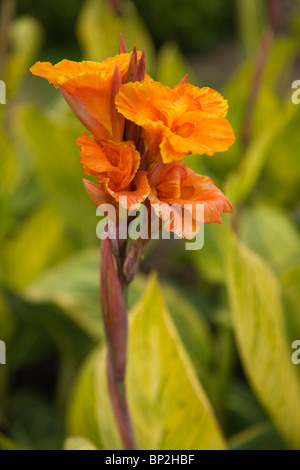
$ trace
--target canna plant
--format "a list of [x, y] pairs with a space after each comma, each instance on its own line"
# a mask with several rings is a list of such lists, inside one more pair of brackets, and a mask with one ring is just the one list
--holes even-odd
[[[37, 62], [31, 69], [32, 73], [47, 79], [60, 90], [67, 103], [89, 133], [82, 134], [77, 140], [80, 150], [80, 160], [83, 172], [96, 178], [97, 182], [82, 179], [88, 195], [96, 206], [111, 205], [117, 212], [137, 210], [143, 205], [146, 209], [151, 222], [151, 208], [161, 221], [160, 228], [171, 231], [184, 238], [192, 238], [203, 223], [221, 223], [221, 213], [234, 210], [231, 203], [209, 177], [195, 173], [185, 165], [183, 159], [187, 154], [209, 155], [227, 150], [234, 142], [233, 130], [226, 119], [227, 103], [219, 93], [208, 87], [200, 89], [187, 83], [187, 75], [172, 89], [154, 81], [145, 71], [145, 53], [135, 50], [128, 54], [121, 34], [119, 54], [100, 63], [88, 61], [80, 63], [64, 60], [54, 66], [47, 62]], [[131, 241], [120, 236], [120, 223], [112, 233], [109, 220], [101, 243], [100, 284], [100, 298], [107, 345], [107, 378], [110, 397], [116, 420], [125, 449], [136, 449], [136, 443], [127, 401], [125, 381], [127, 354], [128, 320], [126, 302], [128, 285], [137, 273], [144, 249], [150, 238], [150, 232]], [[204, 208], [204, 215], [200, 219], [196, 209], [199, 204]], [[130, 217], [125, 219], [128, 228]]]

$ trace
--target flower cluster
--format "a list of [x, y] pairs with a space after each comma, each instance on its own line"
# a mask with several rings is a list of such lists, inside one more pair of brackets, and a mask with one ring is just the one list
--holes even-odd
[[[232, 129], [226, 118], [227, 103], [219, 93], [207, 87], [200, 89], [186, 82], [186, 77], [172, 89], [155, 81], [145, 73], [145, 54], [134, 49], [132, 53], [127, 53], [122, 38], [119, 54], [100, 63], [87, 61], [80, 63], [64, 60], [54, 66], [50, 63], [38, 62], [31, 69], [31, 73], [45, 78], [59, 89], [70, 107], [91, 135], [85, 133], [78, 138], [77, 142], [80, 147], [80, 160], [83, 172], [97, 178], [98, 185], [84, 179], [85, 186], [93, 202], [97, 205], [105, 202], [117, 205], [126, 201], [126, 209], [136, 209], [143, 203], [157, 207], [176, 204], [181, 207], [189, 203], [192, 208], [198, 203], [204, 204], [204, 223], [221, 222], [221, 213], [233, 211], [231, 203], [207, 176], [197, 175], [182, 162], [187, 154], [203, 154], [212, 155], [216, 152], [225, 151], [235, 141]], [[174, 216], [170, 211], [163, 210], [158, 213], [163, 220]], [[173, 223], [168, 220], [170, 229], [175, 231]]]

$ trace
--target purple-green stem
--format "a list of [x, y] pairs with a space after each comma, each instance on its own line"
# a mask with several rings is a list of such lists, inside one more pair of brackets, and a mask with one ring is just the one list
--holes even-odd
[[143, 254], [144, 247], [148, 241], [139, 239], [132, 242], [127, 254], [126, 253], [126, 241], [111, 240], [107, 238], [101, 241], [100, 282], [100, 295], [101, 307], [105, 330], [107, 346], [107, 378], [110, 397], [115, 417], [123, 444], [126, 450], [135, 450], [136, 446], [131, 418], [127, 400], [125, 379], [126, 375], [128, 330], [128, 318], [126, 296], [127, 298], [127, 288], [137, 271]]

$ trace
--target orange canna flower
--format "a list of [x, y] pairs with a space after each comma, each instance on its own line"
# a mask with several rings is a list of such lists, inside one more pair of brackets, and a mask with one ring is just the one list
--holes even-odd
[[[170, 230], [185, 238], [192, 238], [203, 223], [223, 223], [220, 216], [224, 212], [232, 212], [233, 208], [231, 203], [209, 177], [196, 174], [182, 162], [174, 163], [164, 165], [160, 174], [152, 189], [149, 199], [154, 208], [163, 221], [168, 223]], [[197, 220], [197, 212], [196, 208], [197, 204], [204, 204], [204, 219]], [[170, 206], [176, 206], [177, 204], [179, 211], [172, 212]], [[188, 212], [189, 220], [184, 220]], [[182, 212], [181, 208], [184, 208], [186, 212]]]
[[[227, 102], [219, 93], [209, 87], [201, 88], [185, 83], [185, 79], [172, 89], [155, 81], [145, 73], [145, 55], [134, 48], [132, 54], [127, 53], [121, 36], [120, 54], [99, 63], [90, 61], [76, 62], [64, 60], [54, 66], [48, 62], [38, 62], [31, 69], [32, 73], [48, 79], [55, 87], [59, 88], [70, 107], [84, 125], [93, 135], [84, 134], [76, 140], [80, 148], [80, 159], [83, 172], [97, 178], [97, 184], [84, 179], [84, 184], [93, 202], [97, 205], [107, 202], [116, 205], [120, 203], [126, 208], [136, 209], [148, 199], [163, 220], [170, 223], [169, 229], [189, 239], [195, 227], [204, 223], [221, 222], [221, 213], [233, 211], [231, 203], [208, 177], [196, 174], [182, 163], [185, 155], [193, 153], [210, 155], [226, 150], [234, 141], [233, 131], [226, 117], [228, 107]], [[185, 224], [183, 233], [179, 227], [188, 220], [182, 220], [181, 208], [189, 204], [190, 222]], [[199, 203], [204, 204], [204, 221], [197, 220], [198, 215], [196, 208]], [[171, 212], [175, 204], [180, 210]]]
[[119, 198], [126, 196], [126, 204], [125, 208], [138, 208], [141, 203], [147, 198], [150, 192], [150, 188], [147, 177], [146, 171], [138, 171], [141, 158], [132, 141], [116, 143], [111, 141], [98, 141], [84, 133], [77, 140], [77, 144], [81, 147], [80, 154], [80, 160], [83, 172], [87, 174], [96, 177], [101, 187], [103, 200], [99, 194], [98, 198], [103, 201], [106, 197], [106, 202], [111, 202], [111, 198], [116, 201], [123, 203], [123, 199]]
[[90, 61], [76, 62], [64, 60], [53, 66], [50, 62], [37, 62], [30, 70], [33, 74], [45, 78], [57, 88], [59, 88], [68, 104], [72, 110], [87, 129], [97, 138], [101, 140], [114, 140], [118, 142], [123, 141], [125, 118], [117, 112], [114, 102], [117, 93], [121, 85], [127, 80], [133, 60], [141, 58], [142, 53], [134, 51], [132, 54], [123, 53], [99, 63]]
[[206, 154], [211, 155], [215, 153], [227, 150], [234, 141], [234, 136], [231, 126], [225, 118], [227, 111], [227, 103], [218, 92], [209, 88], [200, 89], [189, 84], [181, 83], [172, 89], [150, 79], [141, 82], [127, 83], [120, 88], [115, 101], [118, 111], [144, 129], [146, 133], [146, 139], [150, 147], [154, 141], [157, 149], [149, 149], [152, 154], [159, 151], [164, 163], [181, 160], [188, 154]]

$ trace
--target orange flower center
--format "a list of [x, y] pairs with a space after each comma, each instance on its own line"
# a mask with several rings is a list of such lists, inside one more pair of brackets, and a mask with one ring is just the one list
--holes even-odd
[[182, 137], [187, 138], [191, 135], [196, 125], [196, 122], [186, 122], [186, 123], [182, 125], [179, 125], [176, 123], [175, 122], [171, 129], [173, 133]]

